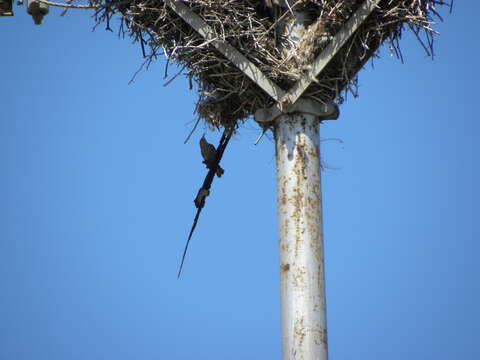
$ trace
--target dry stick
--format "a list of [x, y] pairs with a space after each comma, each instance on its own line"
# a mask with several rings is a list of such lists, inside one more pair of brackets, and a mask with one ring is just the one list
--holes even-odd
[[[267, 36], [269, 32], [283, 20], [288, 14], [288, 12], [285, 12], [268, 28], [260, 38], [258, 41], [258, 43], [266, 36]], [[299, 1], [298, 1], [295, 3], [290, 7], [290, 5], [288, 5], [289, 8], [293, 15], [293, 11], [292, 9], [296, 8], [296, 6], [301, 2]]]
[[187, 143], [192, 135], [196, 129], [201, 119], [202, 118], [198, 117], [194, 126], [190, 132], [185, 140], [184, 139], [184, 144], [188, 144]]
[[41, 3], [43, 3], [47, 5], [58, 7], [68, 8], [81, 9], [94, 9], [103, 8], [106, 6], [98, 5], [79, 5], [64, 3], [59, 3], [46, 0], [37, 0]]
[[164, 87], [168, 86], [171, 82], [175, 80], [183, 71], [186, 67], [186, 65], [184, 65], [181, 70], [177, 72], [178, 73], [173, 76], [173, 77], [163, 84]]
[[[128, 85], [132, 84], [135, 80], [138, 74], [142, 71], [145, 66], [149, 61], [149, 59], [146, 59], [142, 64], [138, 70], [137, 68], [137, 70], [132, 77], [128, 83]], [[148, 68], [148, 65], [147, 66]]]
[[[60, 15], [61, 16], [67, 15], [66, 14], [68, 10], [68, 8], [65, 8]], [[69, 0], [65, 3], [69, 5], [71, 4], [73, 0]]]
[[[194, 202], [197, 208], [197, 211], [189, 234], [182, 256], [181, 262], [177, 276], [179, 278], [182, 270], [185, 259], [189, 244], [198, 221], [201, 211], [203, 208], [205, 203], [205, 199], [208, 194], [216, 172], [219, 166], [220, 161], [222, 157], [226, 147], [233, 133], [233, 127], [229, 129], [225, 129], [223, 133], [216, 151], [215, 159], [207, 174], [196, 198]], [[199, 196], [204, 196], [198, 201], [197, 201]], [[202, 191], [205, 193], [202, 195]]]

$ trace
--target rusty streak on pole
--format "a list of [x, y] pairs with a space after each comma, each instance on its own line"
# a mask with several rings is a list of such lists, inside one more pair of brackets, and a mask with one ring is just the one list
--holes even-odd
[[315, 101], [301, 99], [292, 108], [290, 113], [277, 115], [274, 107], [256, 112], [255, 119], [261, 123], [273, 123], [276, 147], [277, 200], [280, 258], [282, 346], [284, 360], [328, 360], [327, 343], [325, 284], [323, 250], [322, 206], [319, 137], [319, 121], [329, 119], [337, 119], [339, 109], [334, 105], [321, 104]]
[[314, 115], [296, 113], [281, 116], [275, 124], [277, 189], [278, 223], [280, 238], [280, 267], [283, 349], [284, 359], [327, 360], [327, 340], [323, 246], [320, 164], [318, 120]]
[[[255, 118], [259, 123], [273, 124], [276, 148], [277, 202], [280, 258], [281, 313], [282, 335], [282, 351], [284, 360], [328, 360], [323, 242], [322, 205], [319, 139], [319, 121], [325, 119], [337, 119], [339, 110], [334, 104], [323, 104], [307, 99], [295, 99], [295, 103], [280, 110], [275, 106], [257, 111]], [[289, 39], [294, 43], [299, 41], [309, 21], [307, 12], [293, 10], [296, 21], [288, 25]]]
[[[319, 139], [319, 117], [306, 111], [308, 100], [297, 103], [297, 111], [281, 115], [274, 123], [274, 130], [276, 149], [277, 200], [280, 258], [281, 319], [282, 329], [282, 351], [284, 360], [328, 360], [328, 354], [323, 243], [322, 206]], [[289, 39], [296, 44], [300, 40], [309, 21], [307, 12], [294, 11], [295, 22], [289, 26]]]

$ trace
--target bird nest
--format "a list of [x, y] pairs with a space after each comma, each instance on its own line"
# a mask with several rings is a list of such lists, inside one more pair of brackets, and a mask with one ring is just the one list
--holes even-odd
[[[184, 0], [184, 4], [203, 19], [213, 30], [217, 39], [228, 42], [281, 88], [288, 90], [307, 70], [313, 59], [319, 55], [345, 23], [365, 0], [338, 1], [334, 0], [299, 0], [287, 6], [274, 5], [271, 0]], [[271, 106], [276, 102], [226, 58], [208, 41], [199, 34], [162, 0], [89, 0], [96, 8], [96, 24], [105, 23], [110, 30], [110, 20], [115, 13], [121, 15], [120, 35], [130, 35], [136, 41], [140, 42], [147, 66], [161, 54], [170, 61], [179, 65], [180, 73], [186, 73], [191, 83], [195, 83], [199, 94], [196, 110], [199, 117], [215, 127], [231, 126], [255, 113], [259, 109]], [[399, 41], [405, 28], [411, 30], [421, 43], [428, 55], [433, 56], [433, 38], [436, 33], [432, 27], [440, 18], [437, 7], [452, 5], [444, 1], [428, 0], [383, 0], [369, 16], [307, 89], [303, 96], [323, 102], [343, 103], [344, 90], [357, 95], [357, 73], [369, 58], [376, 56], [381, 44], [387, 39], [391, 50], [397, 57], [402, 58]], [[308, 20], [298, 41], [293, 41], [288, 32], [289, 26], [296, 21], [294, 15], [297, 11], [307, 14]], [[282, 0], [273, 0], [273, 3], [286, 3]]]

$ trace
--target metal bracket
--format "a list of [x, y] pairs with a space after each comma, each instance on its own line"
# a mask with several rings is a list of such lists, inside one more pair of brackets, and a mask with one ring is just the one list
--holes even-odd
[[312, 115], [316, 116], [320, 121], [327, 120], [336, 120], [339, 116], [339, 109], [337, 105], [332, 103], [320, 103], [320, 102], [308, 99], [299, 99], [292, 105], [282, 111], [275, 105], [269, 108], [261, 109], [257, 110], [254, 115], [255, 122], [266, 125], [273, 122], [282, 115], [287, 114], [300, 113]]

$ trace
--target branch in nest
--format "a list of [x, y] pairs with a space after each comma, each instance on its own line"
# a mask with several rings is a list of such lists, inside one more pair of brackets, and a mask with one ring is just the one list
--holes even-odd
[[75, 9], [84, 9], [86, 10], [91, 9], [95, 9], [104, 8], [105, 6], [99, 4], [79, 5], [72, 4], [68, 3], [59, 3], [46, 0], [37, 0], [41, 3], [45, 3], [44, 4], [56, 7], [60, 7], [68, 9], [70, 8]]

